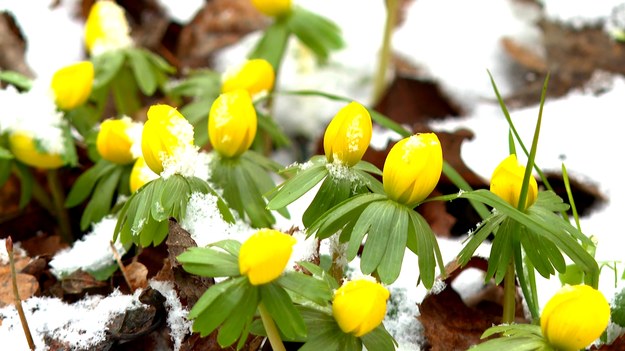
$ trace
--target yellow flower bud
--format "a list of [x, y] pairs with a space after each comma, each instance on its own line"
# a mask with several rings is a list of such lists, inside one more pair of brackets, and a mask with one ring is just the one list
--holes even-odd
[[57, 106], [61, 109], [68, 110], [75, 108], [83, 104], [88, 98], [92, 91], [94, 76], [94, 69], [93, 64], [89, 61], [83, 61], [62, 68], [56, 71], [52, 77], [51, 84]]
[[567, 285], [560, 289], [546, 304], [541, 314], [541, 328], [543, 336], [551, 346], [560, 351], [568, 351], [579, 350], [588, 346], [601, 335], [608, 325], [610, 318], [610, 306], [601, 292], [586, 285], [577, 285], [571, 286]]
[[385, 287], [378, 283], [368, 279], [363, 278], [346, 282], [335, 292], [332, 304], [333, 315], [339, 326], [346, 333], [350, 333], [358, 337], [365, 335], [380, 325], [384, 318], [386, 311], [386, 303], [390, 295], [389, 291]]
[[441, 144], [435, 133], [421, 133], [401, 140], [394, 145], [389, 152], [385, 161], [383, 171], [383, 183], [384, 189], [389, 198], [405, 205], [413, 205], [425, 199], [433, 190], [439, 181], [442, 170], [443, 160]]
[[284, 270], [292, 253], [296, 239], [289, 235], [272, 229], [262, 229], [250, 236], [241, 246], [239, 254], [239, 270], [242, 275], [246, 275], [252, 285], [259, 285], [268, 283], [278, 278]]
[[368, 147], [372, 136], [372, 124], [370, 115], [366, 108], [360, 104], [355, 102], [351, 102], [340, 110], [331, 121], [327, 127], [324, 136], [324, 148], [326, 157], [329, 163], [337, 161], [347, 166], [352, 166], [360, 161]]
[[56, 153], [45, 153], [38, 150], [35, 144], [35, 142], [31, 134], [27, 132], [18, 131], [13, 133], [9, 137], [9, 146], [14, 157], [23, 163], [31, 166], [43, 169], [57, 169], [65, 164], [60, 154]]
[[113, 1], [105, 0], [100, 0], [95, 2], [91, 8], [85, 24], [85, 43], [88, 51], [93, 55], [130, 46], [133, 42], [129, 35], [130, 29], [125, 14], [124, 9]]
[[257, 126], [257, 116], [250, 95], [247, 91], [239, 89], [226, 93], [221, 94], [213, 103], [209, 115], [208, 127], [209, 139], [214, 149], [221, 155], [227, 157], [236, 157], [248, 150], [252, 143], [256, 134]]
[[[524, 175], [526, 167], [518, 163], [516, 156], [513, 153], [503, 160], [494, 171], [491, 178], [490, 191], [494, 193], [503, 199], [511, 205], [517, 208], [519, 200]], [[528, 190], [524, 209], [530, 206], [536, 201], [538, 190], [536, 181], [534, 177], [530, 177]]]
[[96, 142], [97, 149], [102, 158], [111, 162], [123, 165], [131, 163], [135, 158], [131, 150], [136, 139], [134, 134], [140, 131], [140, 125], [133, 123], [130, 118], [126, 117], [120, 119], [109, 119], [102, 122], [100, 126], [100, 130], [97, 137]]
[[222, 84], [221, 91], [224, 93], [233, 91], [239, 89], [247, 90], [252, 97], [259, 93], [269, 91], [273, 88], [275, 77], [274, 69], [270, 63], [263, 59], [252, 59], [229, 69], [225, 72], [222, 78]]
[[268, 16], [275, 17], [282, 16], [289, 13], [291, 10], [292, 4], [292, 0], [252, 0], [252, 4], [262, 13]]
[[129, 185], [131, 193], [135, 192], [144, 185], [149, 182], [159, 177], [158, 175], [152, 171], [146, 163], [144, 157], [139, 157], [135, 162], [132, 169], [130, 174]]
[[193, 145], [193, 127], [176, 108], [163, 104], [158, 104], [150, 107], [147, 113], [148, 120], [145, 122], [142, 134], [141, 145], [143, 156], [147, 164], [155, 173], [160, 174], [163, 170], [163, 162], [172, 157], [175, 157], [176, 153]]

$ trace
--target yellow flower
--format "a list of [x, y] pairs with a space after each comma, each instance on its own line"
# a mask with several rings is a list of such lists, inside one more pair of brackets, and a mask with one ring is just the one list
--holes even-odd
[[339, 326], [346, 333], [350, 333], [358, 337], [365, 335], [380, 325], [386, 313], [386, 303], [390, 295], [389, 291], [383, 286], [377, 282], [364, 278], [346, 282], [335, 292], [332, 304], [333, 315]]
[[144, 185], [154, 179], [158, 178], [158, 175], [152, 171], [146, 163], [144, 157], [139, 157], [135, 162], [131, 171], [129, 183], [131, 193], [135, 192]]
[[247, 90], [252, 97], [262, 92], [269, 91], [273, 88], [275, 76], [274, 70], [271, 64], [267, 61], [263, 59], [252, 59], [229, 69], [225, 72], [222, 78], [222, 84], [221, 91], [224, 93], [239, 89]]
[[252, 285], [259, 285], [268, 283], [278, 278], [284, 270], [292, 253], [296, 239], [289, 235], [272, 229], [262, 229], [253, 234], [242, 244], [239, 254], [239, 270], [242, 275], [246, 275]]
[[113, 1], [105, 0], [100, 0], [95, 2], [91, 8], [85, 24], [85, 43], [88, 51], [93, 55], [97, 55], [101, 53], [127, 47], [132, 44], [132, 40], [129, 35], [130, 29], [126, 19], [124, 9]]
[[292, 4], [292, 0], [252, 0], [252, 4], [262, 13], [268, 16], [274, 17], [278, 17], [287, 14], [291, 11]]
[[327, 127], [324, 136], [324, 148], [326, 157], [329, 163], [337, 161], [348, 166], [352, 166], [359, 162], [367, 149], [371, 139], [372, 133], [372, 124], [369, 112], [360, 104], [355, 102], [351, 102], [340, 110], [331, 121]]
[[211, 108], [209, 116], [208, 127], [209, 139], [214, 149], [221, 155], [227, 157], [236, 157], [248, 150], [252, 143], [256, 134], [257, 126], [257, 116], [250, 95], [247, 91], [239, 89], [226, 93], [221, 94], [214, 102]]
[[13, 133], [9, 137], [9, 145], [14, 157], [23, 163], [31, 166], [43, 169], [57, 169], [65, 164], [60, 154], [54, 153], [44, 153], [37, 150], [34, 139], [30, 133], [18, 131]]
[[135, 158], [131, 150], [136, 139], [133, 134], [136, 130], [137, 132], [140, 125], [134, 124], [130, 118], [125, 117], [121, 119], [109, 119], [102, 122], [100, 126], [100, 130], [97, 137], [96, 142], [97, 149], [102, 158], [111, 162], [123, 165], [131, 163]]
[[443, 160], [441, 144], [435, 133], [421, 133], [401, 140], [394, 145], [388, 154], [384, 164], [383, 173], [383, 183], [384, 189], [389, 198], [405, 205], [413, 205], [425, 199], [432, 191], [438, 183], [442, 170]]
[[[523, 179], [526, 167], [518, 163], [516, 156], [512, 154], [502, 161], [493, 172], [490, 185], [490, 191], [497, 195], [514, 207], [518, 206]], [[534, 177], [530, 177], [528, 190], [524, 209], [532, 205], [536, 201], [538, 189], [536, 181]]]
[[91, 94], [94, 77], [94, 69], [93, 64], [89, 61], [83, 61], [62, 68], [56, 71], [52, 77], [51, 84], [57, 106], [61, 109], [68, 110], [75, 108], [83, 104]]
[[160, 174], [163, 170], [163, 162], [171, 158], [176, 156], [176, 153], [193, 145], [193, 128], [180, 112], [176, 108], [163, 104], [158, 104], [150, 107], [147, 113], [148, 120], [145, 123], [142, 134], [141, 145], [143, 156], [147, 164], [155, 173]]
[[586, 347], [599, 337], [607, 327], [610, 319], [610, 306], [601, 292], [586, 285], [577, 285], [571, 286], [567, 285], [560, 289], [546, 304], [541, 314], [541, 326], [542, 334], [551, 346], [561, 351], [569, 351], [578, 350]]

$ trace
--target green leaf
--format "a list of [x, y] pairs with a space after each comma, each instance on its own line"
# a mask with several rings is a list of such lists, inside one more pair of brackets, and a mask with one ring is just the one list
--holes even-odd
[[[369, 274], [376, 270], [380, 264], [382, 258], [385, 254], [389, 239], [389, 231], [392, 227], [395, 219], [395, 212], [393, 206], [388, 206], [388, 202], [379, 201], [371, 204], [369, 207], [376, 206], [380, 206], [379, 214], [372, 223], [369, 229], [367, 238], [362, 252], [360, 266], [363, 274]], [[389, 277], [385, 277], [379, 276], [383, 283], [389, 283]]]
[[274, 210], [284, 207], [296, 200], [302, 196], [316, 185], [327, 176], [328, 172], [324, 164], [317, 164], [298, 173], [294, 176], [280, 185], [278, 187], [276, 193], [269, 194], [270, 200], [267, 205], [267, 208]]
[[208, 277], [219, 277], [240, 276], [238, 261], [237, 256], [208, 247], [204, 248], [192, 247], [175, 258], [183, 265], [184, 270], [192, 274]]
[[315, 53], [319, 60], [326, 61], [331, 51], [341, 49], [345, 45], [338, 26], [330, 20], [300, 7], [295, 7], [287, 20], [288, 27], [298, 38], [301, 42]]
[[339, 288], [338, 282], [329, 274], [321, 267], [310, 262], [301, 261], [297, 263], [315, 276], [321, 279], [327, 283], [331, 290], [334, 290]]
[[346, 252], [346, 257], [350, 262], [357, 256], [365, 236], [369, 231], [372, 224], [380, 218], [383, 207], [376, 205], [378, 202], [373, 202], [367, 205], [356, 220], [349, 236], [344, 237], [345, 240], [349, 240]]
[[247, 282], [247, 277], [241, 277], [230, 279], [218, 284], [212, 286], [201, 296], [189, 313], [189, 318], [194, 320], [193, 327], [193, 331], [199, 332], [202, 338], [211, 333], [229, 317], [238, 305], [242, 303], [248, 289], [253, 288]]
[[463, 247], [458, 256], [458, 263], [462, 266], [466, 265], [477, 249], [488, 237], [491, 234], [499, 227], [501, 223], [506, 217], [502, 213], [496, 212], [482, 222], [478, 227], [476, 232], [469, 237], [469, 241]]
[[7, 149], [1, 146], [0, 147], [0, 160], [9, 160], [14, 158], [13, 154]]
[[32, 80], [26, 76], [14, 71], [8, 71], [0, 71], [0, 81], [3, 81], [21, 89], [28, 91], [32, 86]]
[[513, 248], [513, 244], [517, 235], [518, 223], [515, 222], [507, 218], [501, 224], [494, 238], [489, 256], [488, 269], [485, 278], [487, 280], [494, 277], [496, 284], [499, 284], [503, 279], [509, 264], [512, 262]]
[[349, 198], [352, 190], [352, 184], [350, 180], [345, 178], [336, 178], [331, 175], [325, 177], [317, 193], [303, 214], [302, 219], [304, 226], [308, 227], [318, 218], [331, 208]]
[[114, 101], [118, 114], [131, 116], [140, 109], [141, 105], [138, 95], [138, 88], [137, 83], [132, 76], [133, 74], [130, 68], [123, 67], [111, 82], [111, 88], [113, 93]]
[[369, 203], [386, 199], [386, 195], [376, 194], [361, 194], [350, 198], [332, 208], [311, 225], [308, 229], [308, 233], [312, 234], [316, 233], [317, 237], [322, 239], [330, 236], [342, 228], [351, 221], [359, 217], [359, 214]]
[[135, 48], [126, 50], [132, 71], [140, 89], [146, 96], [152, 96], [157, 88], [157, 81], [150, 61], [145, 53], [142, 49], [133, 49]]
[[332, 300], [332, 287], [328, 285], [327, 281], [323, 280], [298, 272], [287, 272], [278, 279], [276, 283], [286, 289], [303, 297], [307, 300], [322, 306], [328, 305], [328, 301]]
[[274, 283], [270, 283], [259, 286], [261, 301], [280, 330], [287, 338], [292, 339], [305, 337], [307, 333], [306, 326], [302, 317], [298, 311], [294, 306], [287, 292], [281, 287]]
[[97, 222], [109, 214], [111, 209], [113, 196], [123, 170], [121, 167], [115, 167], [107, 176], [99, 179], [95, 188], [93, 194], [82, 215], [80, 225], [82, 230], [87, 229], [92, 223]]
[[93, 57], [93, 62], [95, 74], [93, 85], [93, 89], [96, 90], [110, 83], [120, 70], [125, 60], [125, 51], [110, 51]]
[[12, 169], [14, 162], [12, 159], [0, 158], [0, 187], [1, 187], [6, 183], [10, 176], [12, 172]]
[[390, 229], [386, 234], [388, 237], [387, 247], [380, 263], [377, 269], [379, 275], [382, 281], [389, 284], [395, 281], [398, 277], [401, 271], [404, 254], [406, 250], [406, 246], [408, 231], [409, 214], [405, 211], [410, 210], [391, 202], [388, 206], [393, 208], [394, 214]]
[[93, 276], [96, 280], [100, 281], [104, 281], [109, 279], [119, 268], [118, 264], [117, 263], [113, 261], [112, 263], [104, 267], [97, 270], [86, 270], [89, 274]]
[[625, 288], [616, 294], [612, 303], [611, 310], [611, 318], [612, 322], [622, 327], [625, 327]]
[[248, 56], [249, 59], [261, 58], [267, 60], [274, 68], [274, 70], [278, 70], [281, 65], [282, 58], [287, 46], [290, 33], [289, 29], [284, 21], [276, 20], [268, 27], [264, 31], [262, 36]]
[[392, 351], [396, 349], [397, 343], [384, 327], [382, 324], [370, 332], [366, 334], [361, 337], [362, 342], [367, 350]]
[[107, 176], [115, 168], [115, 164], [114, 164], [102, 159], [97, 162], [90, 168], [79, 176], [72, 187], [65, 201], [65, 207], [70, 208], [76, 206], [84, 201], [91, 193], [98, 180]]
[[266, 209], [266, 202], [262, 194], [261, 189], [258, 189], [254, 180], [253, 177], [258, 176], [258, 174], [248, 172], [246, 168], [236, 166], [233, 170], [234, 178], [229, 181], [234, 181], [237, 187], [235, 194], [230, 194], [230, 197], [236, 196], [240, 198], [240, 202], [244, 205], [243, 209], [250, 221], [251, 225], [255, 228], [265, 228], [270, 227], [275, 223], [275, 219], [269, 210]]
[[220, 346], [225, 347], [232, 344], [244, 335], [249, 333], [248, 329], [258, 306], [259, 300], [259, 289], [249, 286], [245, 290], [244, 295], [226, 319], [220, 328], [217, 339]]
[[207, 246], [209, 247], [217, 247], [224, 250], [225, 251], [231, 255], [237, 258], [238, 258], [239, 253], [241, 245], [242, 245], [239, 241], [231, 239], [227, 239], [212, 243]]
[[271, 139], [277, 148], [286, 147], [291, 146], [291, 141], [285, 133], [282, 128], [271, 116], [261, 113], [257, 112], [258, 116], [258, 128], [266, 132], [271, 138]]
[[417, 252], [420, 277], [427, 289], [431, 288], [435, 278], [435, 269], [438, 264], [442, 276], [444, 273], [444, 265], [438, 244], [438, 243], [432, 230], [427, 221], [416, 211], [409, 211], [408, 213], [411, 220], [408, 224], [409, 228], [409, 236], [414, 232], [417, 240]]

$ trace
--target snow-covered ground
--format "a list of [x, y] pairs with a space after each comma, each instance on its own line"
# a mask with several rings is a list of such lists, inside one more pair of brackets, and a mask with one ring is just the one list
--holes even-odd
[[[438, 81], [445, 92], [469, 112], [467, 116], [432, 124], [433, 129], [452, 131], [461, 127], [473, 130], [475, 139], [463, 143], [462, 157], [470, 168], [486, 180], [497, 165], [507, 154], [507, 124], [497, 104], [486, 71], [490, 70], [504, 95], [512, 91], [518, 83], [510, 71], [511, 60], [501, 46], [501, 38], [506, 37], [539, 48], [540, 33], [535, 24], [539, 12], [509, 0], [418, 0], [410, 3], [403, 24], [394, 34], [393, 45], [395, 51], [425, 71], [431, 79]], [[622, 136], [619, 121], [625, 87], [624, 77], [609, 77], [610, 88], [599, 96], [577, 90], [561, 98], [548, 100], [544, 108], [543, 123], [536, 162], [545, 170], [559, 171], [563, 162], [574, 179], [592, 183], [607, 198], [607, 203], [581, 220], [582, 230], [598, 238], [597, 259], [601, 262], [618, 261], [619, 274], [624, 270], [622, 247], [623, 230], [618, 218], [625, 210], [625, 202], [617, 151]], [[371, 104], [371, 85], [384, 25], [384, 1], [342, 0], [301, 0], [296, 3], [335, 20], [343, 29], [348, 47], [332, 57], [327, 66], [319, 67], [308, 52], [296, 43], [290, 46], [277, 89], [313, 89], [350, 97], [365, 104]], [[63, 1], [60, 7], [50, 10], [46, 1], [36, 6], [19, 0], [0, 0], [0, 10], [8, 9], [14, 13], [28, 41], [27, 62], [38, 75], [46, 76], [58, 66], [81, 59], [82, 25], [67, 10], [75, 1]], [[317, 137], [341, 104], [310, 98], [279, 97], [275, 103], [277, 121], [290, 133]], [[403, 294], [405, 303], [400, 310], [400, 319], [386, 323], [404, 350], [415, 350], [420, 326], [414, 317], [418, 314], [416, 307], [428, 291], [417, 285], [416, 257], [408, 251], [400, 278], [391, 286], [396, 295]], [[547, 17], [578, 27], [605, 22], [614, 7], [625, 2], [613, 0], [600, 2], [543, 0], [543, 12]], [[511, 111], [512, 118], [523, 139], [529, 145], [538, 113], [537, 105]], [[241, 61], [259, 34], [251, 34], [240, 43], [223, 51], [216, 59], [216, 69], [224, 70], [231, 62]], [[192, 17], [201, 1], [184, 2], [160, 0], [176, 20], [183, 23]], [[625, 286], [622, 279], [615, 288], [614, 274], [606, 269], [601, 277], [600, 288], [608, 299]], [[561, 285], [555, 276], [552, 280], [539, 279], [539, 304], [543, 305]], [[452, 260], [462, 248], [461, 239], [439, 239], [445, 262]], [[474, 275], [455, 286], [460, 291], [473, 288], [479, 276]], [[477, 252], [487, 256], [489, 248], [485, 244]], [[293, 206], [306, 206], [305, 198]], [[50, 50], [50, 40], [54, 40], [54, 50]], [[289, 222], [279, 222], [287, 230]], [[298, 213], [298, 208], [292, 208], [292, 214]]]

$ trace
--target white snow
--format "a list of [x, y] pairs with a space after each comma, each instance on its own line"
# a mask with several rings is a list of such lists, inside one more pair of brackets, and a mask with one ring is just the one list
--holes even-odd
[[[464, 127], [474, 132], [475, 138], [462, 144], [462, 158], [471, 169], [487, 180], [496, 166], [507, 154], [507, 124], [495, 100], [487, 72], [491, 72], [504, 97], [522, 83], [500, 41], [510, 37], [541, 54], [541, 34], [536, 24], [541, 15], [536, 8], [518, 4], [513, 1], [418, 0], [408, 4], [404, 22], [392, 37], [394, 50], [441, 85], [443, 91], [469, 112], [465, 117], [430, 124], [434, 129], [452, 131]], [[536, 163], [545, 170], [559, 171], [563, 161], [571, 177], [594, 186], [608, 199], [607, 204], [581, 219], [582, 230], [598, 239], [597, 259], [606, 262], [618, 261], [619, 277], [623, 271], [620, 215], [625, 212], [618, 150], [622, 149], [620, 124], [625, 80], [618, 75], [602, 94], [580, 89], [558, 99], [548, 98], [545, 107]], [[331, 57], [327, 65], [320, 66], [309, 51], [295, 41], [291, 42], [278, 81], [278, 90], [318, 90], [348, 97], [367, 106], [371, 103], [371, 85], [381, 39], [385, 10], [383, 1], [363, 3], [359, 0], [302, 0], [297, 3], [311, 10], [335, 19], [344, 31], [347, 47]], [[81, 59], [82, 30], [69, 15], [65, 4], [52, 12], [45, 6], [23, 6], [17, 0], [0, 2], [0, 9], [11, 8], [29, 41], [27, 61], [38, 75], [45, 75], [59, 66]], [[321, 135], [327, 123], [344, 104], [320, 98], [281, 96], [275, 100], [274, 111], [276, 120], [291, 135], [299, 134], [315, 139]], [[405, 294], [399, 320], [384, 322], [404, 350], [415, 350], [419, 325], [413, 321], [418, 314], [416, 305], [428, 294], [421, 284], [417, 286], [417, 257], [407, 250], [400, 278], [390, 287], [392, 294]], [[588, 25], [601, 25], [623, 1], [608, 0], [598, 3], [580, 0], [570, 1], [543, 0], [543, 12], [547, 18], [564, 22], [576, 28]], [[238, 229], [215, 220], [215, 207], [210, 198], [198, 198], [188, 206], [188, 217], [182, 226], [193, 233], [199, 246], [224, 238], [250, 235], [250, 228]], [[216, 71], [223, 71], [232, 62], [241, 61], [258, 38], [258, 33], [252, 33], [237, 44], [222, 51], [216, 58]], [[510, 110], [514, 122], [525, 143], [529, 147], [539, 107], [531, 107]], [[314, 195], [314, 189], [288, 207], [293, 219], [279, 218], [276, 226], [282, 230], [301, 225], [301, 214]], [[539, 302], [542, 307], [561, 285], [556, 276], [548, 280], [538, 277]], [[462, 239], [438, 239], [444, 262], [452, 261], [462, 247]], [[619, 278], [615, 288], [613, 273], [605, 268], [600, 283], [600, 289], [608, 299], [625, 285]], [[464, 292], [474, 288], [481, 275], [475, 274], [451, 286]], [[41, 26], [42, 18], [51, 18], [63, 14], [62, 25]], [[57, 49], [50, 51], [47, 46], [50, 36], [64, 39]], [[5, 319], [0, 330], [0, 340], [8, 340], [9, 321]], [[372, 148], [382, 148], [390, 138], [386, 136], [371, 141]], [[476, 254], [487, 257], [490, 247], [484, 243]], [[177, 20], [184, 22], [190, 16], [191, 10]], [[359, 263], [356, 259], [349, 268], [357, 270]], [[26, 302], [34, 305], [40, 300], [33, 298]]]
[[[142, 305], [138, 300], [140, 289], [133, 295], [123, 295], [117, 290], [105, 297], [99, 296], [89, 296], [72, 304], [68, 304], [57, 298], [45, 297], [31, 297], [22, 303], [37, 351], [48, 350], [43, 338], [46, 336], [67, 344], [73, 350], [86, 350], [95, 348], [98, 344], [107, 340], [107, 324], [116, 317], [130, 310], [138, 308]], [[10, 305], [0, 309], [0, 318], [3, 322], [0, 326], [0, 338], [4, 350], [29, 350], [28, 345], [25, 338], [17, 311], [14, 306]]]
[[[86, 271], [97, 271], [115, 263], [115, 259], [110, 244], [117, 221], [116, 217], [109, 216], [104, 218], [99, 222], [94, 224], [91, 232], [84, 235], [83, 237], [72, 244], [71, 248], [64, 249], [56, 253], [50, 263], [52, 273], [58, 278], [66, 276], [79, 269]], [[115, 247], [120, 256], [127, 252], [120, 242], [116, 242]]]
[[187, 317], [189, 311], [185, 308], [182, 305], [172, 282], [166, 281], [150, 280], [149, 283], [150, 287], [160, 292], [164, 296], [166, 300], [164, 304], [167, 310], [167, 324], [170, 330], [170, 336], [174, 344], [174, 351], [178, 351], [180, 349], [182, 342], [187, 335], [191, 334], [192, 330], [192, 323]]

